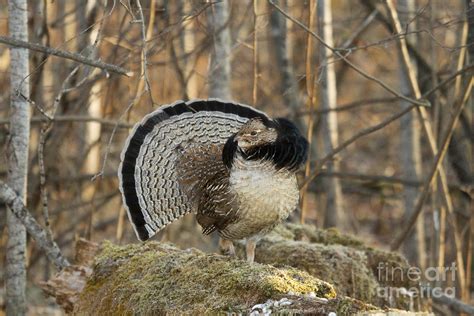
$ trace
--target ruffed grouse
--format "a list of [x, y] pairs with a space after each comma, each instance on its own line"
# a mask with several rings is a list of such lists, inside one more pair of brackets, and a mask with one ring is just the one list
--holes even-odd
[[217, 231], [231, 254], [235, 254], [232, 240], [247, 239], [247, 260], [253, 262], [256, 243], [259, 238], [285, 219], [297, 206], [299, 195], [295, 171], [306, 161], [308, 144], [293, 123], [283, 118], [271, 119], [264, 113], [245, 105], [215, 100], [196, 100], [188, 102], [181, 101], [160, 108], [144, 117], [142, 121], [136, 124], [128, 138], [121, 155], [121, 162], [118, 173], [123, 201], [138, 238], [144, 242], [165, 226], [187, 213], [194, 212], [205, 234]]

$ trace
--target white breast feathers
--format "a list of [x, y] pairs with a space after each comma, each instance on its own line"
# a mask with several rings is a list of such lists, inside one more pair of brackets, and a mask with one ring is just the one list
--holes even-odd
[[254, 234], [263, 233], [288, 217], [289, 214], [296, 208], [299, 198], [299, 193], [297, 185], [297, 181], [295, 173], [284, 169], [276, 170], [273, 164], [267, 161], [247, 161], [240, 159], [235, 159], [233, 167], [230, 174], [230, 190], [236, 195], [236, 199], [239, 206], [238, 217]]

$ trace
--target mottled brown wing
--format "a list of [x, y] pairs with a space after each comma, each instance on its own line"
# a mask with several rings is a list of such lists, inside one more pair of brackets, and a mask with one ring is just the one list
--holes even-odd
[[203, 233], [208, 234], [217, 229], [221, 230], [235, 219], [235, 211], [233, 195], [229, 191], [229, 171], [222, 161], [223, 144], [211, 144], [207, 145], [197, 144], [193, 144], [180, 149], [182, 154], [179, 159], [177, 166], [179, 184], [181, 189], [187, 196], [191, 206], [197, 214], [197, 220], [203, 228]]

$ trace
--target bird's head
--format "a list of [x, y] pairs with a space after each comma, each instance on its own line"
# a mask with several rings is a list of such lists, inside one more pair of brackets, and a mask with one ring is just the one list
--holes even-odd
[[239, 151], [245, 160], [264, 160], [273, 162], [276, 169], [280, 169], [285, 168], [289, 170], [296, 170], [307, 160], [308, 143], [298, 130], [294, 124], [288, 120], [283, 118], [278, 118], [274, 120], [268, 120], [264, 121], [259, 118], [252, 118], [245, 123], [236, 134], [232, 135], [227, 141], [223, 149], [223, 162], [228, 168], [232, 167], [234, 159]]
[[274, 127], [269, 124], [265, 124], [261, 119], [257, 118], [252, 118], [242, 126], [238, 133], [235, 135], [234, 140], [242, 151], [246, 152], [253, 149], [270, 144], [276, 141], [278, 137], [278, 133], [275, 126]]

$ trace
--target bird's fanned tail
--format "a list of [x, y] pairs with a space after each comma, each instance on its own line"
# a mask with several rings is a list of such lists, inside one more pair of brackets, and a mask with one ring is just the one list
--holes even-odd
[[213, 144], [223, 145], [231, 135], [237, 132], [241, 126], [251, 118], [257, 117], [265, 121], [269, 119], [265, 114], [248, 106], [234, 103], [212, 99], [210, 100], [195, 100], [187, 102], [180, 101], [162, 107], [144, 117], [142, 121], [136, 124], [129, 136], [121, 154], [121, 162], [118, 174], [124, 205], [137, 235], [140, 240], [147, 240], [163, 227], [189, 212], [193, 211], [192, 204], [179, 184], [176, 166], [183, 151], [192, 146]]

